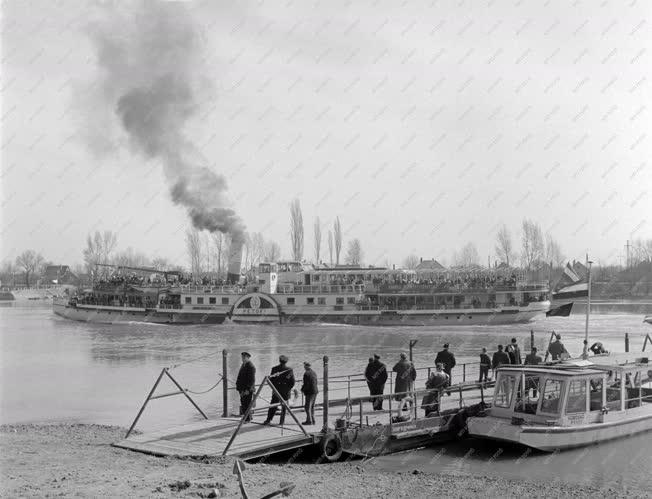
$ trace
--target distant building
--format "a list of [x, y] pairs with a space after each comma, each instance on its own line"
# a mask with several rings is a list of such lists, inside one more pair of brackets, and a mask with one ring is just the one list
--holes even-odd
[[418, 272], [429, 272], [444, 271], [447, 269], [433, 258], [433, 259], [429, 260], [425, 260], [424, 261], [422, 257], [419, 264], [414, 268]]
[[45, 269], [44, 275], [42, 276], [41, 283], [49, 285], [52, 284], [62, 284], [75, 285], [79, 284], [79, 278], [70, 269], [68, 265], [48, 265]]

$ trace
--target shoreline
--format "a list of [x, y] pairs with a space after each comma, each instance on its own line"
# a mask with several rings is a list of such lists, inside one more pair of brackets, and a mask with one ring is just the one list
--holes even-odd
[[[179, 459], [157, 457], [112, 447], [111, 443], [121, 439], [126, 430], [122, 427], [79, 423], [1, 424], [0, 432], [0, 497], [48, 496], [113, 497], [241, 497], [237, 480], [233, 472], [234, 458]], [[284, 482], [296, 485], [289, 497], [328, 497], [337, 498], [388, 497], [429, 497], [440, 495], [447, 497], [566, 497], [615, 496], [625, 492], [614, 487], [602, 488], [559, 482], [552, 483], [450, 473], [431, 474], [412, 469], [389, 473], [368, 467], [359, 459], [331, 464], [311, 464], [292, 453], [287, 460], [275, 459], [278, 464], [246, 463], [244, 474], [247, 491], [252, 497], [260, 497], [275, 490]], [[627, 497], [650, 497], [650, 491], [626, 490]]]

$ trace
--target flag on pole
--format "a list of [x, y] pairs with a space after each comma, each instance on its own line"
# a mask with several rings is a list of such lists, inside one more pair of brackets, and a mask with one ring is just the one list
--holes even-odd
[[577, 282], [581, 280], [581, 279], [577, 274], [572, 268], [569, 261], [564, 269], [564, 274], [570, 278], [572, 282], [576, 283]]

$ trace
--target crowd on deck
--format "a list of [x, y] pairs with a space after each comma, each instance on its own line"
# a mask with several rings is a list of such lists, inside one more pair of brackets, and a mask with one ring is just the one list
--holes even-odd
[[440, 290], [455, 289], [459, 291], [477, 289], [489, 289], [497, 287], [515, 287], [517, 282], [517, 278], [516, 274], [507, 275], [491, 274], [463, 274], [452, 276], [446, 273], [440, 274], [432, 274], [427, 277], [421, 276], [417, 274], [405, 274], [401, 275], [391, 274], [374, 278], [372, 281], [375, 286], [426, 286], [433, 287]]

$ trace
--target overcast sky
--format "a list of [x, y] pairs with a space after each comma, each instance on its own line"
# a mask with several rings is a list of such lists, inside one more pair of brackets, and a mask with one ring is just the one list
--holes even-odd
[[[201, 33], [205, 55], [196, 72], [214, 86], [187, 131], [214, 170], [228, 178], [229, 198], [251, 232], [260, 232], [281, 244], [283, 256], [289, 257], [289, 202], [299, 197], [303, 209], [307, 258], [312, 258], [312, 220], [321, 216], [324, 237], [336, 214], [341, 218], [345, 239], [360, 238], [367, 263], [399, 263], [408, 253], [450, 261], [452, 252], [472, 240], [478, 247], [482, 262], [494, 257], [495, 230], [504, 222], [517, 238], [523, 217], [532, 218], [559, 241], [565, 256], [580, 259], [588, 251], [594, 260], [617, 262], [627, 238], [652, 238], [652, 108], [652, 3], [641, 1], [353, 1], [281, 1], [188, 3]], [[80, 263], [87, 233], [97, 230], [116, 230], [120, 250], [129, 247], [187, 265], [184, 236], [188, 221], [183, 209], [172, 204], [160, 165], [133, 155], [127, 146], [119, 154], [98, 159], [81, 140], [83, 95], [99, 78], [97, 62], [87, 32], [89, 22], [102, 13], [80, 2], [10, 1], [2, 3], [2, 258], [12, 258], [30, 247], [56, 263]], [[117, 123], [100, 124], [108, 138], [125, 142]]]

